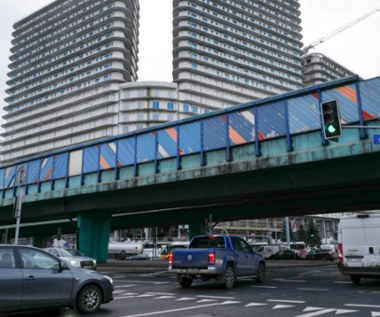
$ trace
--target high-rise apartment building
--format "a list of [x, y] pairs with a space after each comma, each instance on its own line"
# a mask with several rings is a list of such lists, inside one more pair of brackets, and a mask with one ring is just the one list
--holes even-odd
[[305, 86], [312, 86], [321, 83], [341, 78], [349, 77], [354, 75], [354, 73], [332, 59], [323, 54], [319, 53], [309, 53], [303, 56], [303, 60], [304, 68], [303, 72], [304, 76], [304, 82]]
[[119, 83], [137, 80], [139, 5], [138, 0], [58, 0], [14, 24], [11, 60], [7, 94], [8, 93], [4, 128], [3, 157], [4, 162], [10, 162], [16, 159], [69, 145], [120, 133], [118, 129], [119, 113]]
[[173, 1], [173, 83], [155, 82], [137, 83], [139, 0], [58, 0], [14, 24], [14, 36], [10, 68], [10, 76], [4, 128], [3, 157], [4, 164], [33, 155], [70, 145], [126, 132], [171, 120], [179, 119], [286, 92], [302, 86], [300, 7], [298, 0], [223, 0], [217, 1], [205, 0]]
[[198, 106], [207, 106], [212, 109], [224, 108], [240, 103], [274, 95], [302, 87], [301, 43], [300, 6], [297, 0], [224, 0], [220, 1], [204, 0], [173, 0], [174, 45], [173, 52], [173, 72], [174, 82], [178, 83], [180, 93], [179, 98]]

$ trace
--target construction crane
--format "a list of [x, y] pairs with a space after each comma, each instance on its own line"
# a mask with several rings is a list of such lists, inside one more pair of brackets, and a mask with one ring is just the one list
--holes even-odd
[[315, 41], [303, 48], [304, 54], [308, 53], [309, 50], [322, 43], [334, 36], [349, 28], [358, 23], [378, 12], [380, 11], [380, 8], [377, 8], [373, 10], [354, 20], [342, 26], [330, 33], [326, 35]]

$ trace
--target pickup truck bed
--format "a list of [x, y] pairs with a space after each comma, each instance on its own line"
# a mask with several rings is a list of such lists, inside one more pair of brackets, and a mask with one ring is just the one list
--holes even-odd
[[204, 281], [214, 278], [227, 289], [232, 288], [236, 278], [244, 276], [251, 276], [255, 278], [257, 282], [262, 282], [265, 278], [265, 271], [266, 267], [265, 262], [261, 256], [251, 249], [247, 242], [242, 238], [235, 236], [214, 235], [210, 236], [202, 235], [200, 236], [195, 236], [190, 243], [189, 247], [184, 249], [174, 249], [169, 258], [169, 272], [177, 274], [177, 281], [184, 287], [190, 287], [194, 279], [200, 278]]

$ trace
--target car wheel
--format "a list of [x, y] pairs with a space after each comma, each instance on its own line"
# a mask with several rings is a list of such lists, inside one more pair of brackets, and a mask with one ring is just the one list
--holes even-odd
[[266, 268], [265, 267], [264, 263], [260, 263], [259, 265], [258, 272], [256, 278], [256, 282], [261, 283], [265, 281]]
[[92, 285], [88, 285], [83, 288], [79, 293], [77, 299], [77, 309], [80, 313], [85, 314], [92, 313], [98, 310], [102, 301], [102, 293], [98, 286]]
[[223, 280], [223, 284], [224, 288], [229, 289], [233, 288], [233, 287], [235, 283], [235, 277], [234, 268], [231, 266], [233, 265], [227, 265], [224, 275]]
[[190, 288], [192, 284], [193, 280], [192, 278], [184, 277], [183, 277], [181, 282], [180, 283], [181, 286], [185, 288]]
[[122, 251], [119, 255], [120, 260], [125, 260], [127, 256], [126, 257], [126, 252], [124, 251]]
[[361, 276], [355, 275], [351, 275], [351, 279], [352, 283], [356, 285], [360, 285]]

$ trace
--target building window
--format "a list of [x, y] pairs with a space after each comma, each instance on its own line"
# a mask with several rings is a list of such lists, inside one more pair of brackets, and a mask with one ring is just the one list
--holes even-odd
[[152, 106], [153, 109], [159, 109], [160, 105], [159, 101], [153, 101]]
[[185, 112], [189, 112], [189, 105], [187, 104], [183, 104], [183, 111]]
[[174, 103], [172, 102], [168, 102], [167, 105], [167, 109], [170, 110], [174, 110]]

